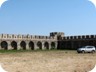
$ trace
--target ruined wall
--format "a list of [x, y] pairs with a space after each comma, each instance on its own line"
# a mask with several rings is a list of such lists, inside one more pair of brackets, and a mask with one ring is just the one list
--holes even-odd
[[42, 50], [54, 48], [55, 49], [57, 49], [57, 38], [55, 37], [49, 36], [45, 36], [31, 35], [28, 34], [26, 35], [17, 34], [19, 35], [13, 34], [0, 34], [0, 50], [13, 50], [13, 49], [18, 50], [22, 49], [25, 50], [33, 50], [42, 49]]
[[78, 49], [76, 48], [88, 45], [96, 46], [96, 35], [90, 35], [74, 36], [64, 36], [64, 33], [62, 32], [52, 32], [51, 31], [50, 36], [46, 36], [32, 35], [28, 35], [30, 34], [25, 35], [17, 34], [19, 35], [13, 34], [0, 34], [0, 50], [4, 49], [5, 50], [13, 50], [11, 49], [19, 50], [23, 49], [24, 50], [36, 50], [40, 49], [42, 50], [49, 49], [47, 50], [54, 49]]
[[59, 39], [58, 42], [58, 49], [78, 49], [76, 48], [88, 45], [96, 46], [96, 35], [83, 35], [81, 36], [66, 36], [61, 38], [63, 39]]

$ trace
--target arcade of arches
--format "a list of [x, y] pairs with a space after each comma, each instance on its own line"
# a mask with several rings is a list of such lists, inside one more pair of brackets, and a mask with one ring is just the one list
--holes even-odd
[[50, 42], [44, 41], [46, 42], [38, 41], [1, 41], [0, 44], [0, 49], [3, 50], [35, 50], [39, 49], [43, 50], [48, 49], [48, 50], [52, 48], [57, 48], [57, 42]]

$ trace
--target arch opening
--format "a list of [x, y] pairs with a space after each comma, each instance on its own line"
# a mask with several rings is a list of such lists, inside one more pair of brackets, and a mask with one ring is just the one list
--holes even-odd
[[34, 44], [31, 40], [29, 43], [29, 48], [31, 48], [31, 50], [34, 50]]
[[26, 50], [26, 45], [25, 41], [21, 41], [20, 45], [23, 50]]
[[8, 43], [6, 41], [2, 41], [1, 44], [1, 48], [5, 50], [9, 49], [8, 48]]
[[49, 49], [49, 44], [50, 43], [46, 42], [45, 41], [44, 46], [46, 49]]
[[17, 50], [17, 42], [13, 41], [12, 40], [11, 45], [13, 49], [13, 50]]
[[39, 40], [39, 42], [37, 42], [37, 47], [38, 45], [39, 49], [42, 49], [42, 44]]
[[55, 49], [55, 42], [52, 42], [51, 44], [51, 48], [54, 49]]

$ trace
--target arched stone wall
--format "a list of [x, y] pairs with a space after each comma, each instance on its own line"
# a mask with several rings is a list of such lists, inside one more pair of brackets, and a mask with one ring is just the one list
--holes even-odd
[[[19, 35], [13, 34], [0, 34], [0, 51], [1, 49], [8, 50], [33, 50], [42, 49], [40, 50], [50, 49], [51, 47], [51, 42], [57, 42], [57, 37], [55, 36], [60, 35], [62, 35], [62, 33], [58, 32], [60, 33], [56, 32], [54, 33], [53, 31], [52, 35], [48, 36], [42, 36], [36, 35], [32, 35], [26, 34], [28, 35], [17, 34]], [[53, 44], [52, 45], [53, 47]]]
[[[52, 39], [54, 40], [47, 39], [32, 39], [34, 40], [27, 39], [21, 38], [23, 39], [18, 38], [20, 39], [12, 39], [12, 35], [11, 37], [7, 39], [8, 38], [0, 39], [0, 50], [36, 50], [40, 49], [43, 50], [47, 50], [45, 49], [50, 50], [53, 45], [55, 48], [56, 46], [54, 46], [53, 41], [55, 43], [56, 43], [56, 40]], [[40, 37], [42, 38], [44, 36]], [[52, 42], [52, 46], [51, 45]], [[57, 44], [55, 44], [55, 45], [56, 45]]]
[[0, 49], [3, 50], [35, 50], [39, 49], [44, 50], [50, 50], [51, 48], [55, 49], [56, 47], [56, 42], [52, 41], [44, 41], [46, 40], [42, 41], [44, 40], [40, 41], [35, 40], [37, 41], [28, 40], [30, 41], [26, 40], [9, 40], [11, 41], [7, 40], [9, 41], [5, 40], [1, 40], [3, 41], [0, 41]]

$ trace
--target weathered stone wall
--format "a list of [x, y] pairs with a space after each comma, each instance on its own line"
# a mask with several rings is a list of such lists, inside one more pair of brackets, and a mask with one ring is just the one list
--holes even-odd
[[57, 37], [53, 36], [41, 36], [33, 35], [35, 36], [31, 35], [27, 34], [28, 35], [24, 35], [18, 34], [20, 35], [10, 34], [0, 34], [0, 50], [4, 49], [5, 50], [13, 50], [11, 49], [20, 50], [20, 49], [27, 50], [33, 50], [42, 49], [42, 50], [54, 48], [55, 49], [57, 49]]
[[58, 49], [76, 49], [83, 46], [90, 45], [95, 46], [96, 48], [96, 35], [84, 35], [80, 36], [68, 36], [62, 37], [62, 38], [58, 40]]
[[0, 50], [4, 49], [5, 50], [13, 50], [11, 49], [19, 50], [23, 49], [24, 50], [37, 50], [39, 49], [44, 50], [49, 49], [47, 50], [54, 49], [77, 49], [77, 48], [82, 46], [91, 45], [96, 46], [96, 35], [90, 35], [74, 36], [64, 36], [64, 33], [62, 32], [52, 32], [51, 31], [50, 36], [46, 36], [32, 35], [28, 35], [30, 34], [25, 35], [17, 34], [19, 35], [13, 34], [0, 34]]

